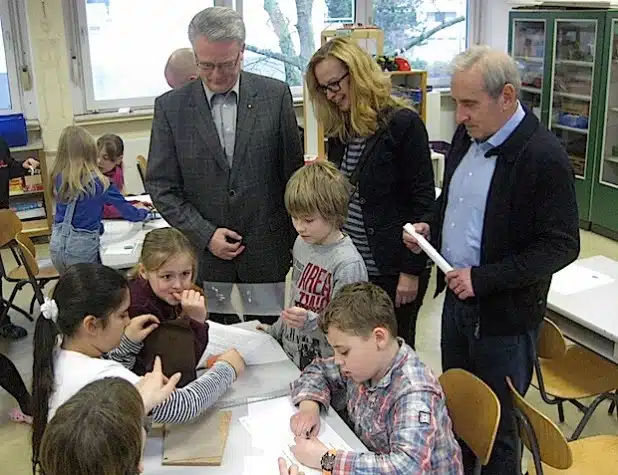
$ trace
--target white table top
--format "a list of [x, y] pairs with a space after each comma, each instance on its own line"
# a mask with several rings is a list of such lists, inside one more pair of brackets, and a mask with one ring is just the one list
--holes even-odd
[[549, 309], [614, 342], [618, 342], [618, 262], [603, 256], [596, 256], [588, 258], [581, 259], [570, 265], [578, 265], [603, 274], [612, 278], [615, 281], [604, 285], [568, 295], [561, 294], [550, 288], [547, 300], [547, 305]]
[[[202, 466], [165, 466], [161, 465], [163, 450], [163, 438], [159, 436], [149, 436], [147, 440], [144, 455], [145, 475], [224, 475], [251, 475], [246, 466], [246, 457], [259, 457], [264, 456], [263, 450], [254, 446], [249, 433], [238, 419], [249, 414], [249, 404], [239, 406], [222, 409], [228, 411], [232, 411], [232, 418], [223, 458], [221, 466], [206, 467]], [[352, 431], [332, 408], [326, 415], [322, 415], [323, 420], [327, 422], [331, 427], [353, 450], [366, 451], [365, 447]], [[243, 322], [236, 326], [255, 331], [255, 322]], [[272, 463], [273, 468], [272, 475], [277, 473], [277, 461], [274, 457]], [[290, 364], [299, 375], [301, 373], [290, 360]], [[276, 417], [276, 414], [269, 414], [269, 417]], [[250, 365], [245, 371], [251, 371]]]
[[[103, 220], [104, 228], [104, 232], [101, 238], [101, 253], [102, 263], [107, 266], [118, 269], [124, 269], [133, 267], [138, 262], [142, 244], [146, 234], [153, 229], [170, 226], [164, 219], [157, 219], [145, 223], [139, 222], [131, 222], [123, 220]], [[150, 195], [141, 195], [128, 198], [133, 200], [150, 202]]]

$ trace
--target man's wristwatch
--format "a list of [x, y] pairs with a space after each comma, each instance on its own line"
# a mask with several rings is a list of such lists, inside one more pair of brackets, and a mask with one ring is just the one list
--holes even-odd
[[335, 463], [336, 455], [336, 450], [330, 450], [324, 454], [321, 459], [321, 467], [323, 475], [332, 475]]

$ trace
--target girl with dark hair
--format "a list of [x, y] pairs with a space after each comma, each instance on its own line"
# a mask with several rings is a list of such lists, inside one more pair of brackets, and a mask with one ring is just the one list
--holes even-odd
[[[42, 314], [37, 321], [34, 338], [33, 389], [33, 463], [35, 468], [39, 461], [41, 440], [47, 424], [60, 406], [87, 384], [106, 377], [119, 377], [137, 385], [141, 378], [130, 370], [135, 362], [135, 355], [142, 349], [142, 341], [158, 326], [159, 320], [150, 314], [129, 319], [130, 295], [126, 278], [114, 270], [98, 264], [78, 264], [68, 268], [55, 287], [52, 300], [47, 300], [42, 307]], [[185, 387], [174, 392], [168, 400], [152, 409], [153, 422], [166, 423], [186, 422], [196, 417], [213, 404], [229, 387], [244, 367], [244, 361], [235, 349], [222, 354], [212, 368]]]

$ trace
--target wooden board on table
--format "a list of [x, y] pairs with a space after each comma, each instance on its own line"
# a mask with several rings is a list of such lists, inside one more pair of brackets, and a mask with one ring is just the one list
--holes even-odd
[[221, 465], [229, 430], [232, 415], [232, 411], [207, 411], [205, 414], [193, 421], [184, 424], [166, 425], [163, 452], [163, 465], [193, 466], [217, 466]]

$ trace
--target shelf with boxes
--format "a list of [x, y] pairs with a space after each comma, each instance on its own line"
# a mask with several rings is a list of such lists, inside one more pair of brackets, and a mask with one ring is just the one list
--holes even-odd
[[22, 114], [0, 117], [0, 134], [8, 143], [14, 159], [21, 162], [31, 157], [37, 160], [40, 164], [40, 168], [33, 173], [27, 173], [22, 177], [15, 178], [9, 181], [9, 207], [15, 212], [22, 222], [24, 232], [31, 237], [49, 235], [51, 231], [52, 213], [51, 195], [49, 194], [47, 166], [43, 149], [43, 144], [40, 134], [40, 127], [27, 127]]

